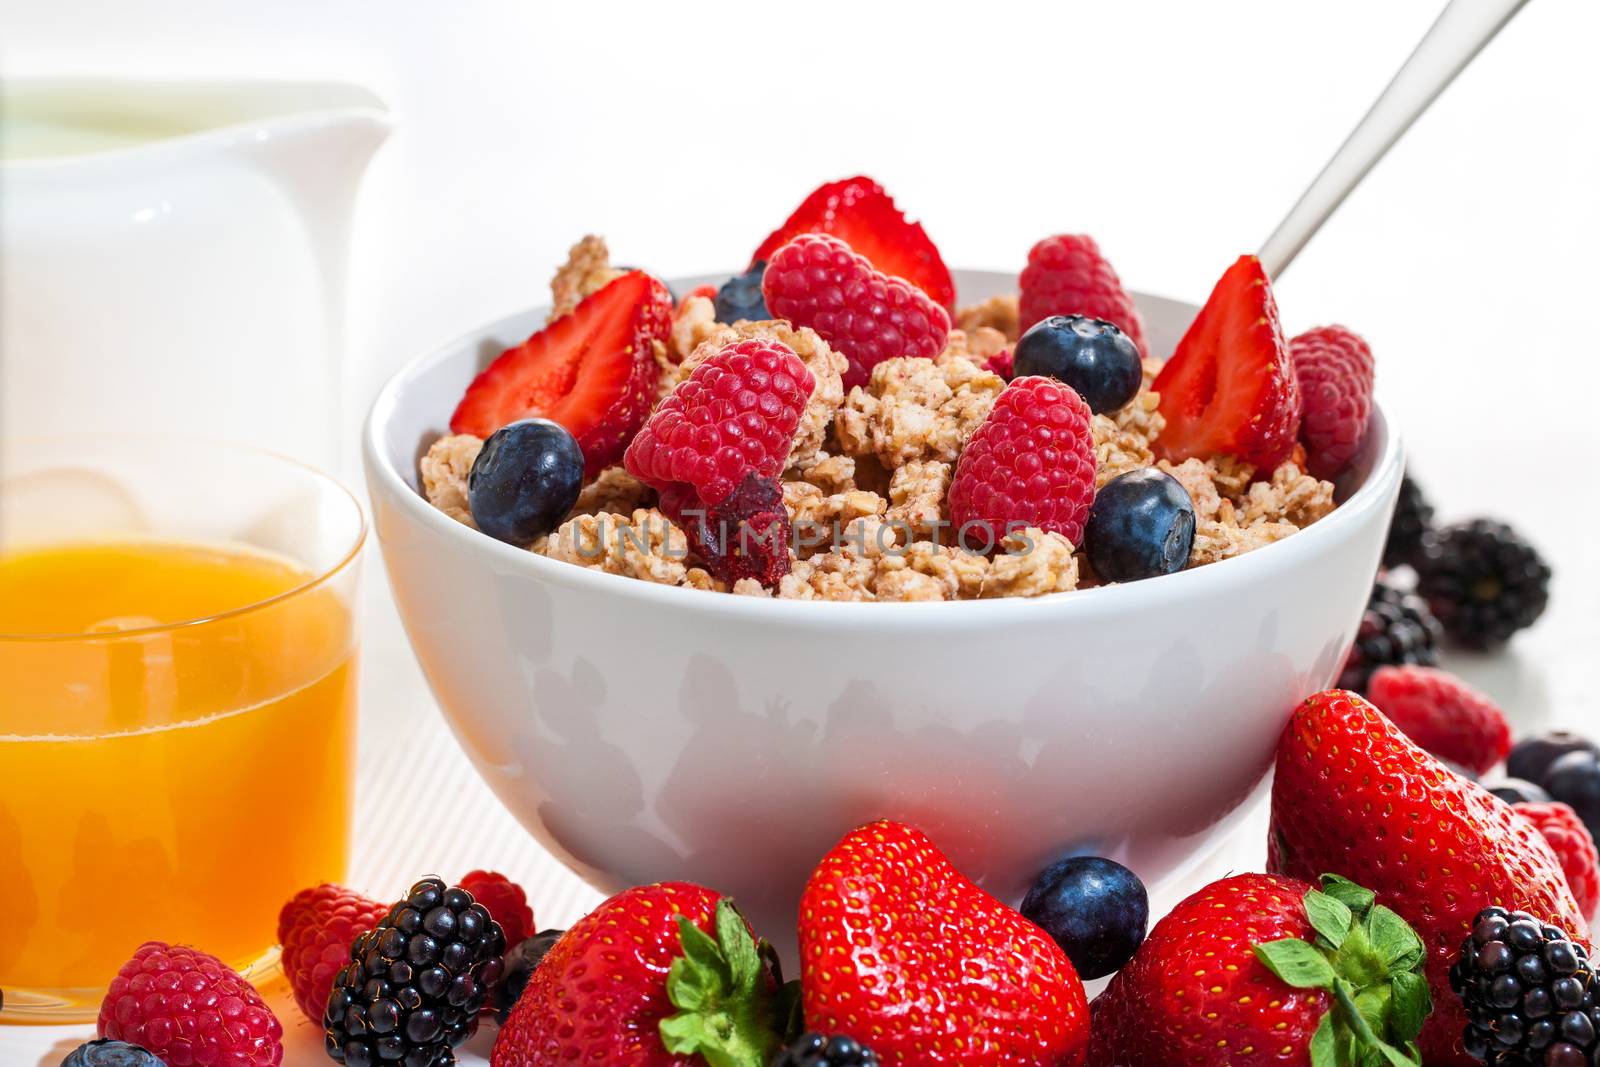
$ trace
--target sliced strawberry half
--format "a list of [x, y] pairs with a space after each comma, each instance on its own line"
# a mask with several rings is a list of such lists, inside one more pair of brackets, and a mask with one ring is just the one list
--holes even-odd
[[770, 259], [774, 251], [802, 233], [819, 232], [837, 236], [870, 261], [877, 270], [911, 281], [950, 312], [955, 310], [955, 287], [952, 275], [920, 223], [909, 222], [880, 184], [863, 175], [824, 184], [811, 193], [783, 224], [764, 241], [752, 257], [751, 266]]
[[663, 283], [639, 270], [620, 276], [582, 301], [576, 309], [498, 357], [472, 381], [450, 420], [451, 431], [485, 437], [510, 422], [529, 417], [545, 417], [560, 423], [574, 435], [583, 450], [587, 478], [617, 462], [653, 406], [660, 370], [653, 353], [653, 341], [665, 341], [671, 330], [672, 300]]
[[1160, 457], [1176, 463], [1191, 457], [1237, 456], [1268, 472], [1289, 458], [1294, 449], [1301, 415], [1300, 395], [1270, 284], [1256, 256], [1245, 255], [1227, 270], [1154, 382], [1166, 425], [1153, 445]]

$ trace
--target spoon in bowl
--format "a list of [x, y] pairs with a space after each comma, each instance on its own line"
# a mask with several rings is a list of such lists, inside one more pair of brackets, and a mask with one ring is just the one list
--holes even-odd
[[1268, 276], [1276, 280], [1356, 186], [1442, 92], [1528, 0], [1451, 0], [1373, 105], [1262, 246], [1258, 256]]

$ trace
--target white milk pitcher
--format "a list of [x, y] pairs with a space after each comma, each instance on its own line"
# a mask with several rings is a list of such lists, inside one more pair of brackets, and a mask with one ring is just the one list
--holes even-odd
[[136, 81], [54, 78], [13, 80], [7, 84], [0, 138], [0, 438], [93, 431], [179, 431], [269, 447], [328, 469], [337, 466], [344, 451], [340, 424], [344, 294], [350, 216], [362, 172], [389, 130], [386, 108], [366, 89], [334, 83]]

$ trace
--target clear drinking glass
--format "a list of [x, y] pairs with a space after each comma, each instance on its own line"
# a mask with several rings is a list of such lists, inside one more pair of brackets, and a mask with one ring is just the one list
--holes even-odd
[[356, 718], [356, 590], [366, 520], [352, 495], [328, 476], [277, 455], [214, 442], [165, 436], [81, 436], [0, 443], [0, 875], [7, 933], [0, 940], [0, 980], [6, 1021], [91, 1018], [107, 982], [141, 942], [152, 939], [195, 945], [252, 974], [273, 965], [277, 910], [303, 886], [344, 877], [349, 848]]

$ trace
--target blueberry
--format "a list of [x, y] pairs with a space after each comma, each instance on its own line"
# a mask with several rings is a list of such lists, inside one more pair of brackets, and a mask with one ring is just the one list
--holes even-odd
[[1138, 392], [1144, 375], [1138, 349], [1117, 326], [1105, 321], [1077, 315], [1060, 315], [1044, 318], [1023, 334], [1014, 351], [1014, 376], [1039, 375], [1057, 378], [1076, 390], [1095, 414], [1114, 411], [1126, 405]]
[[1521, 803], [1547, 803], [1551, 798], [1545, 790], [1532, 782], [1517, 778], [1506, 778], [1486, 787], [1490, 793], [1510, 804]]
[[1511, 748], [1506, 761], [1506, 772], [1508, 776], [1536, 783], [1540, 783], [1553, 763], [1566, 754], [1577, 751], [1600, 752], [1600, 747], [1591, 740], [1569, 732], [1557, 730], [1522, 739]]
[[766, 261], [757, 261], [749, 270], [731, 278], [721, 286], [714, 299], [716, 321], [729, 324], [742, 320], [760, 321], [772, 318], [765, 303], [761, 286], [766, 265]]
[[1085, 531], [1085, 550], [1096, 575], [1104, 581], [1127, 582], [1181, 571], [1188, 561], [1195, 533], [1195, 514], [1189, 494], [1174, 477], [1153, 468], [1141, 468], [1119, 475], [1104, 486], [1095, 497]]
[[165, 1067], [164, 1062], [153, 1053], [140, 1046], [116, 1040], [96, 1039], [79, 1046], [71, 1051], [62, 1062], [61, 1067]]
[[1575, 751], [1564, 755], [1550, 765], [1542, 784], [1553, 799], [1571, 806], [1592, 834], [1600, 838], [1600, 755], [1590, 751]]
[[1082, 979], [1094, 979], [1114, 973], [1131, 959], [1145, 937], [1149, 916], [1148, 895], [1142, 882], [1127, 868], [1103, 857], [1070, 857], [1047, 868], [1038, 878], [1022, 902], [1021, 914], [1049, 934], [1067, 955]]
[[555, 422], [544, 419], [525, 419], [509, 424], [494, 432], [485, 442], [469, 473], [468, 494], [472, 516], [483, 533], [513, 544], [525, 544], [556, 528], [575, 503], [584, 481], [584, 460], [581, 448], [570, 432]]

